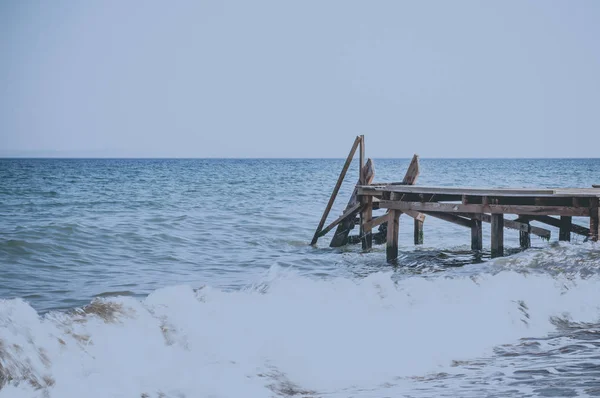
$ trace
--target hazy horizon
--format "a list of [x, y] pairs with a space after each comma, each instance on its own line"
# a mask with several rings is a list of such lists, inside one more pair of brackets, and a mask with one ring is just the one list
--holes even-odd
[[364, 133], [368, 158], [408, 158], [415, 152], [426, 158], [596, 158], [600, 144], [600, 53], [597, 42], [600, 32], [600, 3], [594, 1], [418, 2], [322, 2], [228, 1], [212, 3], [181, 1], [170, 4], [152, 1], [142, 3], [111, 0], [94, 3], [32, 1], [0, 3], [0, 89], [0, 157], [199, 158], [345, 158], [355, 136]]

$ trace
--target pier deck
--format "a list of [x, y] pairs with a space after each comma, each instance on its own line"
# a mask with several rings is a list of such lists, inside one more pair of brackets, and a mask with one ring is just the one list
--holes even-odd
[[[482, 250], [482, 223], [491, 223], [491, 257], [504, 256], [504, 228], [520, 230], [520, 244], [523, 249], [530, 247], [530, 234], [550, 239], [550, 230], [531, 225], [532, 221], [559, 228], [559, 240], [568, 241], [572, 233], [584, 236], [589, 240], [597, 241], [600, 235], [600, 189], [595, 186], [591, 188], [481, 188], [420, 186], [414, 185], [419, 174], [419, 159], [415, 154], [402, 182], [373, 183], [374, 167], [371, 158], [364, 164], [364, 136], [358, 136], [354, 143], [311, 244], [315, 244], [317, 239], [337, 227], [336, 233], [329, 246], [336, 247], [352, 242], [348, 235], [357, 222], [356, 218], [359, 214], [360, 238], [364, 251], [372, 248], [373, 228], [379, 227], [381, 235], [378, 240], [386, 242], [387, 261], [394, 262], [398, 256], [398, 232], [400, 215], [405, 214], [414, 219], [414, 244], [423, 244], [423, 225], [426, 215], [471, 229], [471, 246], [473, 250]], [[361, 158], [358, 182], [343, 214], [325, 228], [325, 222], [356, 148], [360, 147]], [[572, 217], [589, 217], [589, 228], [573, 223]], [[386, 214], [373, 218], [373, 210], [386, 209]], [[517, 215], [512, 219], [506, 219], [504, 215]]]

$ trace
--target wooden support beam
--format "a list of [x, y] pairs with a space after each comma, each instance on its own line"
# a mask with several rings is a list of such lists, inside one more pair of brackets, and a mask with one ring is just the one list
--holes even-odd
[[600, 237], [600, 212], [599, 199], [594, 197], [591, 201], [590, 212], [590, 232], [589, 239], [594, 242], [598, 241]]
[[436, 218], [456, 224], [464, 227], [471, 228], [472, 226], [472, 220], [461, 216], [449, 213], [435, 212], [425, 212], [425, 214], [429, 215]]
[[414, 219], [414, 244], [417, 245], [422, 245], [424, 241], [423, 228], [423, 221], [416, 219]]
[[361, 214], [361, 231], [360, 235], [362, 239], [362, 246], [363, 250], [370, 250], [372, 247], [372, 237], [371, 228], [368, 226], [372, 219], [372, 197], [364, 197]]
[[[522, 216], [515, 220], [504, 219], [504, 227], [506, 228], [513, 229], [528, 233], [533, 234], [549, 241], [552, 232], [546, 229], [532, 226], [526, 221], [531, 217], [527, 216]], [[491, 223], [491, 216], [487, 214], [482, 214], [482, 221], [489, 223]]]
[[373, 229], [378, 226], [388, 221], [388, 217], [387, 214], [385, 215], [379, 216], [374, 218], [369, 222], [365, 224], [365, 228]]
[[559, 240], [560, 241], [570, 241], [571, 230], [572, 222], [572, 217], [570, 216], [561, 216], [560, 219]]
[[[536, 216], [530, 216], [531, 220], [537, 221], [543, 223], [559, 228], [561, 228], [561, 220], [556, 218], [544, 215], [540, 215]], [[570, 232], [580, 235], [588, 237], [590, 234], [590, 229], [581, 226], [576, 224], [571, 223]]]
[[[352, 218], [348, 218], [339, 224], [330, 243], [330, 247], [340, 247], [346, 245], [348, 242], [348, 236], [350, 232], [355, 226], [355, 220]], [[371, 159], [368, 159], [363, 169], [363, 176], [366, 180], [365, 183], [368, 184], [373, 180], [375, 174], [374, 163]], [[358, 193], [356, 186], [349, 200], [345, 210], [347, 210], [359, 202]], [[361, 182], [358, 180], [357, 185]]]
[[360, 136], [357, 136], [352, 147], [343, 167], [330, 198], [319, 223], [312, 240], [310, 245], [315, 245], [319, 237], [333, 204], [341, 186], [347, 171], [353, 158], [357, 148], [361, 140]]
[[420, 173], [419, 157], [416, 153], [412, 159], [407, 170], [402, 183], [404, 185], [414, 185]]
[[365, 144], [364, 135], [360, 135], [360, 147], [359, 154], [360, 152], [359, 171], [359, 180], [361, 185], [365, 185], [365, 177], [363, 173], [363, 168], [365, 164]]
[[349, 218], [355, 217], [357, 213], [361, 210], [362, 205], [359, 203], [357, 203], [349, 209], [348, 209], [339, 217], [335, 220], [329, 225], [320, 232], [319, 237], [326, 235], [332, 229], [345, 220]]
[[482, 224], [482, 219], [477, 215], [473, 215], [475, 216], [471, 219], [471, 249], [481, 251], [483, 248]]
[[422, 213], [415, 211], [409, 210], [405, 210], [407, 211], [403, 211], [403, 213], [411, 217], [416, 220], [423, 222], [424, 222], [425, 218], [426, 218], [424, 213]]
[[491, 219], [491, 254], [492, 258], [496, 257], [500, 257], [504, 255], [504, 218], [502, 214], [492, 214]]
[[387, 238], [386, 247], [386, 257], [388, 262], [393, 262], [397, 260], [398, 254], [398, 246], [399, 224], [399, 219], [401, 212], [395, 210], [391, 210], [388, 214]]
[[520, 229], [519, 232], [519, 238], [520, 246], [522, 249], [526, 249], [531, 247], [531, 236], [530, 232], [531, 228], [529, 219], [525, 216], [521, 216], [516, 220], [512, 222], [518, 222], [526, 225], [529, 228], [526, 230]]
[[476, 204], [449, 203], [429, 202], [409, 202], [389, 200], [381, 200], [379, 203], [380, 208], [385, 208], [399, 210], [403, 211], [410, 210], [422, 212], [472, 213], [511, 214], [540, 215], [566, 215], [586, 217], [590, 215], [590, 208], [578, 208], [563, 206], [544, 206], [510, 205]]

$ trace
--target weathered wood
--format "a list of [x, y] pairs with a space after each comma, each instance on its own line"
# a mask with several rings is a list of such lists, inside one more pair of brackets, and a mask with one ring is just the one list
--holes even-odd
[[372, 247], [372, 236], [371, 229], [368, 224], [372, 219], [372, 197], [367, 197], [363, 198], [363, 202], [361, 214], [361, 234], [362, 246], [363, 250], [370, 250]]
[[483, 248], [482, 224], [481, 218], [476, 215], [471, 219], [471, 250], [477, 250], [481, 251]]
[[590, 213], [590, 234], [589, 239], [594, 242], [598, 241], [600, 237], [600, 210], [599, 201], [597, 197], [591, 202]]
[[364, 135], [360, 135], [360, 148], [359, 153], [360, 151], [359, 172], [359, 178], [360, 184], [365, 184], [365, 177], [363, 173], [363, 169], [365, 164], [365, 144]]
[[378, 203], [380, 208], [394, 209], [403, 211], [410, 210], [422, 212], [473, 213], [510, 214], [541, 215], [560, 215], [581, 216], [586, 217], [590, 215], [590, 208], [578, 208], [563, 206], [537, 206], [515, 205], [470, 204], [464, 205], [462, 203], [412, 202], [394, 201], [382, 200]]
[[395, 210], [391, 210], [388, 214], [387, 236], [386, 249], [386, 257], [388, 262], [393, 262], [397, 260], [398, 254], [398, 246], [399, 224], [399, 219], [401, 212]]
[[[516, 220], [504, 219], [504, 227], [506, 228], [518, 230], [522, 232], [530, 233], [545, 239], [549, 240], [551, 236], [551, 231], [539, 227], [531, 226], [528, 222], [520, 221], [521, 219], [526, 220], [523, 216]], [[487, 214], [482, 214], [481, 217], [482, 221], [489, 223], [491, 223], [491, 216]]]
[[456, 215], [448, 213], [436, 212], [425, 212], [425, 214], [429, 215], [436, 218], [456, 224], [464, 227], [471, 228], [472, 226], [472, 220]]
[[475, 196], [504, 197], [536, 197], [540, 198], [555, 197], [568, 197], [597, 198], [599, 194], [598, 189], [592, 188], [574, 188], [568, 189], [564, 188], [546, 189], [506, 188], [482, 188], [460, 187], [441, 187], [425, 186], [403, 185], [372, 185], [358, 187], [361, 195], [364, 189], [365, 194], [379, 191], [383, 191], [403, 193], [418, 193], [427, 194], [454, 195], [459, 196], [458, 200], [462, 200], [463, 195]]
[[335, 227], [340, 223], [346, 219], [355, 217], [360, 210], [362, 206], [360, 203], [357, 203], [349, 209], [346, 209], [346, 211], [329, 225], [320, 232], [319, 237], [326, 235], [329, 231]]
[[405, 210], [407, 211], [403, 211], [403, 213], [411, 217], [416, 220], [423, 222], [424, 222], [425, 218], [426, 218], [424, 213], [422, 213], [415, 211], [409, 210]]
[[387, 222], [388, 220], [387, 214], [385, 215], [383, 215], [373, 218], [370, 222], [366, 223], [366, 228], [367, 226], [371, 230], [380, 225]]
[[402, 183], [405, 185], [414, 185], [420, 173], [419, 157], [416, 153], [412, 159], [407, 170]]
[[[561, 227], [561, 221], [553, 217], [542, 215], [536, 216], [530, 216], [531, 220], [537, 221], [543, 223], [559, 228]], [[590, 234], [590, 229], [581, 226], [576, 224], [571, 223], [570, 232], [580, 235], [588, 237]]]
[[491, 217], [491, 254], [492, 258], [499, 257], [504, 255], [504, 219], [502, 214], [493, 214]]
[[[348, 242], [348, 235], [355, 226], [355, 220], [349, 217], [339, 224], [330, 243], [330, 247], [340, 247], [346, 245]], [[368, 159], [363, 169], [363, 175], [366, 179], [366, 183], [369, 184], [373, 179], [375, 174], [374, 163], [371, 159]], [[357, 189], [356, 186], [346, 206], [346, 210], [360, 202], [357, 195]]]
[[519, 232], [519, 238], [520, 246], [522, 249], [526, 249], [531, 247], [531, 233], [530, 235], [531, 228], [529, 219], [525, 216], [520, 216], [517, 220], [513, 221], [523, 224], [524, 224], [529, 228], [526, 230], [520, 229]]
[[341, 186], [347, 171], [350, 165], [361, 139], [359, 136], [357, 136], [352, 147], [343, 167], [327, 205], [316, 230], [310, 245], [314, 245], [318, 242], [319, 235], [322, 230], [337, 195]]
[[559, 237], [559, 241], [570, 241], [571, 231], [572, 221], [572, 217], [570, 216], [561, 216], [560, 219]]
[[423, 228], [423, 221], [417, 220], [419, 219], [414, 219], [414, 244], [417, 245], [422, 245], [424, 241]]

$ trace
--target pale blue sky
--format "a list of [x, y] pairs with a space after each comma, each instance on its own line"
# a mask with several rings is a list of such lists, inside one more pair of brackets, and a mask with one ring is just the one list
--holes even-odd
[[600, 1], [251, 1], [4, 1], [0, 2], [0, 155], [224, 157], [344, 157], [357, 133], [366, 136], [368, 157], [407, 157], [416, 151], [423, 157], [599, 157], [600, 137]]

